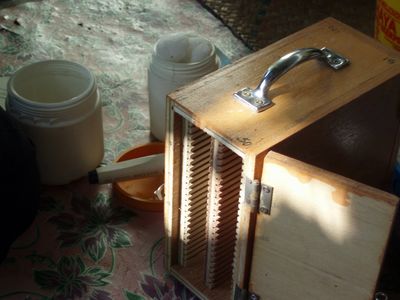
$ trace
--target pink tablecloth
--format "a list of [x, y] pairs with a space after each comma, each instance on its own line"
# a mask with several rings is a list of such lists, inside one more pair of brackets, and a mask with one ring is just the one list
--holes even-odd
[[[47, 59], [67, 59], [83, 64], [95, 73], [102, 97], [105, 137], [105, 163], [112, 161], [123, 151], [130, 147], [147, 143], [151, 139], [149, 133], [147, 82], [146, 72], [152, 47], [158, 38], [170, 32], [189, 31], [206, 36], [233, 61], [249, 52], [222, 24], [193, 0], [155, 0], [139, 1], [121, 0], [117, 1], [95, 0], [48, 0], [24, 3], [16, 5], [11, 1], [3, 2], [0, 6], [8, 6], [0, 10], [0, 76], [9, 76], [20, 67], [35, 61]], [[163, 213], [135, 212], [119, 206], [114, 201], [110, 185], [90, 186], [84, 178], [65, 186], [57, 187], [43, 187], [39, 214], [33, 224], [13, 245], [6, 260], [0, 266], [0, 299], [193, 299], [193, 295], [166, 274], [163, 265]]]

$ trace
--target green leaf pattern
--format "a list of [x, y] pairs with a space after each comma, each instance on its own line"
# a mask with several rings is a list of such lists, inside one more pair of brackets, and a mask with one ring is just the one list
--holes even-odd
[[132, 241], [128, 232], [119, 227], [128, 223], [134, 214], [130, 211], [121, 207], [113, 207], [109, 198], [102, 194], [98, 194], [94, 201], [80, 197], [72, 197], [71, 202], [72, 212], [64, 212], [52, 217], [48, 219], [49, 222], [56, 225], [59, 233], [57, 238], [61, 247], [73, 247], [79, 245], [82, 251], [91, 258], [94, 262], [98, 262], [105, 257], [108, 248], [124, 248], [132, 246]]
[[97, 262], [103, 258], [106, 252], [107, 246], [104, 236], [101, 232], [96, 236], [94, 236], [86, 238], [82, 243], [82, 251], [90, 256], [93, 261]]
[[125, 299], [128, 300], [145, 300], [145, 298], [144, 297], [134, 293], [128, 290], [125, 290], [124, 293]]
[[33, 276], [35, 282], [43, 289], [53, 291], [53, 299], [86, 299], [93, 298], [89, 295], [97, 294], [101, 294], [103, 299], [112, 299], [109, 293], [103, 290], [99, 290], [98, 287], [104, 287], [110, 283], [106, 280], [111, 274], [99, 267], [87, 267], [79, 256], [62, 256], [53, 269], [38, 270], [34, 270]]

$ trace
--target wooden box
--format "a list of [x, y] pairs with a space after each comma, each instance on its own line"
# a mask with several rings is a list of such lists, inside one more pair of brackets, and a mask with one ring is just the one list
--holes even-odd
[[[168, 100], [165, 194], [166, 263], [169, 271], [203, 299], [373, 299], [398, 203], [398, 198], [389, 193], [398, 146], [400, 85], [400, 59], [398, 54], [366, 36], [333, 19], [329, 18], [309, 27], [169, 95]], [[261, 83], [261, 91], [273, 101], [266, 110], [259, 112], [236, 100], [233, 94], [245, 87], [255, 88], [263, 76], [274, 83], [266, 88]], [[337, 62], [335, 57], [325, 57], [321, 47], [326, 47], [348, 58], [350, 63], [338, 71], [326, 66], [327, 58]], [[260, 105], [259, 92], [252, 91], [249, 101]], [[291, 54], [274, 63], [287, 53]]]

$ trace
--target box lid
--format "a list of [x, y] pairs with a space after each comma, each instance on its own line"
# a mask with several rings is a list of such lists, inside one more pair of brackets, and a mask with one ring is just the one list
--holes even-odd
[[[234, 63], [174, 92], [169, 95], [176, 111], [190, 119], [198, 127], [223, 140], [236, 151], [243, 153], [257, 155], [269, 149], [276, 144], [350, 102], [400, 73], [400, 57], [398, 53], [332, 18], [328, 18], [316, 24], [296, 33]], [[275, 105], [262, 112], [255, 112], [235, 99], [233, 94], [244, 87], [256, 88], [268, 67], [284, 55], [297, 49], [310, 47], [317, 48], [327, 47], [349, 59], [350, 65], [340, 70], [334, 70], [317, 60], [311, 60], [294, 68], [277, 80], [271, 87], [269, 95]]]
[[356, 300], [373, 299], [376, 285], [398, 205], [398, 198], [390, 194], [275, 152], [271, 151], [265, 156], [262, 180], [263, 187], [269, 187], [271, 196], [269, 201], [270, 205], [267, 213], [258, 213], [256, 228], [249, 290], [263, 299], [348, 299]]

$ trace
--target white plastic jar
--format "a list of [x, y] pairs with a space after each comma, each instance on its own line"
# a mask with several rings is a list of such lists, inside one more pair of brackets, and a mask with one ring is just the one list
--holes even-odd
[[[216, 50], [213, 44], [204, 38], [191, 34], [186, 34], [188, 38], [202, 39], [210, 48], [209, 54], [205, 57], [191, 62], [177, 62], [170, 59], [168, 55], [161, 56], [157, 48], [161, 40], [157, 42], [153, 50], [151, 61], [148, 70], [148, 89], [149, 95], [150, 123], [151, 132], [159, 141], [164, 141], [165, 137], [166, 109], [166, 97], [169, 93], [190, 82], [200, 78], [205, 75], [218, 69], [219, 65], [219, 60], [216, 54]], [[174, 50], [177, 52], [181, 50], [177, 44], [176, 49], [168, 49], [171, 57], [175, 55]]]
[[36, 155], [42, 184], [55, 185], [66, 184], [87, 174], [87, 172], [96, 168], [102, 160], [104, 151], [101, 103], [95, 79], [92, 73], [82, 65], [73, 62], [61, 60], [51, 60], [38, 62], [24, 67], [13, 74], [8, 83], [6, 105], [6, 109], [14, 118], [34, 144], [36, 148]]

